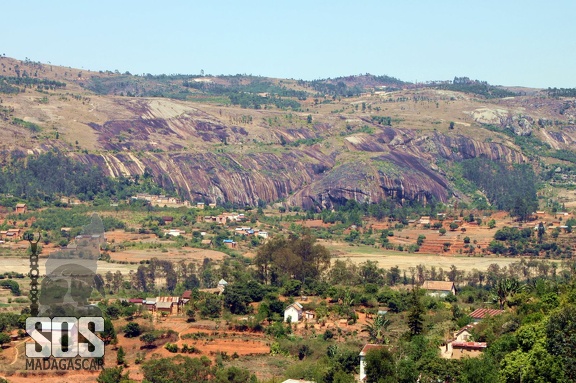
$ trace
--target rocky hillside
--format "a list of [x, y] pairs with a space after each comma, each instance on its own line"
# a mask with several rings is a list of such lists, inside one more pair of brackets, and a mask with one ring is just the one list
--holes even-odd
[[360, 76], [311, 82], [238, 76], [135, 76], [128, 74], [92, 72], [0, 57], [0, 128], [3, 133], [2, 148], [4, 166], [8, 163], [9, 152], [19, 150], [32, 154], [55, 148], [80, 161], [98, 166], [111, 177], [151, 173], [161, 185], [193, 200], [215, 201], [254, 205], [260, 201], [271, 202], [283, 200], [288, 204], [329, 208], [348, 199], [370, 202], [388, 198], [449, 201], [453, 198], [466, 200], [467, 196], [456, 181], [451, 165], [477, 156], [508, 163], [530, 163], [539, 172], [552, 163], [554, 167], [571, 163], [576, 156], [572, 151], [576, 137], [576, 101], [572, 98], [552, 98], [547, 92], [530, 89], [510, 90], [479, 84], [448, 86], [406, 84], [392, 77]]

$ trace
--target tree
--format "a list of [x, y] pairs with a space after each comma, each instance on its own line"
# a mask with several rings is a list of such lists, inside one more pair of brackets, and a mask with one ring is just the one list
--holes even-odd
[[101, 334], [101, 338], [104, 342], [106, 344], [110, 344], [113, 340], [117, 338], [116, 332], [112, 322], [109, 318], [104, 318], [104, 330], [99, 334]]
[[142, 332], [139, 324], [135, 322], [128, 322], [124, 329], [124, 331], [125, 337], [130, 338], [139, 336]]
[[149, 360], [142, 365], [142, 370], [146, 381], [153, 383], [202, 383], [209, 382], [214, 375], [214, 369], [211, 365], [211, 361], [207, 357], [195, 358], [179, 355], [169, 358], [162, 358]]
[[392, 383], [397, 382], [396, 375], [396, 368], [393, 356], [388, 350], [383, 347], [370, 350], [366, 353], [365, 360], [366, 383]]
[[457, 267], [455, 265], [451, 265], [450, 267], [450, 271], [447, 274], [449, 281], [454, 282], [455, 282], [458, 275]]
[[547, 339], [546, 348], [551, 355], [555, 356], [561, 360], [564, 367], [565, 374], [569, 381], [576, 381], [576, 307], [572, 305], [562, 308], [551, 315], [546, 326], [546, 337]]
[[119, 365], [123, 365], [125, 362], [125, 354], [124, 350], [122, 346], [120, 346], [117, 352], [117, 364]]
[[106, 368], [101, 371], [97, 379], [97, 383], [113, 383], [128, 382], [130, 381], [129, 377], [129, 373], [127, 370], [126, 374], [122, 375], [123, 367], [119, 365], [119, 367], [110, 368]]
[[387, 339], [384, 335], [391, 322], [387, 319], [386, 319], [384, 315], [378, 315], [373, 322], [368, 321], [364, 326], [363, 324], [362, 332], [367, 332], [370, 338], [370, 342], [377, 343], [387, 343]]
[[491, 229], [495, 228], [496, 224], [496, 221], [493, 219], [491, 219], [491, 220], [487, 222], [487, 225], [489, 229]]
[[538, 242], [541, 243], [542, 243], [543, 238], [546, 231], [546, 229], [542, 221], [538, 225], [537, 230]]
[[308, 231], [299, 237], [292, 235], [287, 240], [283, 238], [276, 238], [269, 241], [259, 249], [254, 261], [258, 269], [259, 278], [266, 284], [275, 282], [283, 276], [304, 282], [308, 278], [313, 279], [317, 279], [321, 273], [329, 268], [331, 255], [328, 249], [321, 245], [316, 243], [316, 239]]
[[524, 289], [522, 287], [516, 278], [500, 278], [496, 283], [493, 289], [493, 295], [494, 299], [498, 301], [501, 310], [504, 309], [504, 306], [511, 297]]
[[408, 326], [410, 330], [410, 335], [413, 336], [419, 335], [423, 332], [423, 327], [424, 317], [423, 319], [424, 312], [424, 308], [421, 302], [418, 292], [418, 288], [414, 287], [412, 290], [410, 301], [411, 308], [408, 317]]
[[154, 342], [158, 339], [156, 335], [152, 333], [145, 333], [139, 338], [144, 344], [145, 342], [145, 347], [150, 348], [153, 346]]
[[453, 223], [450, 223], [449, 227], [451, 231], [454, 231], [459, 227], [457, 223], [455, 222], [451, 222]]
[[206, 318], [216, 318], [220, 316], [222, 307], [222, 303], [218, 296], [210, 295], [206, 297], [203, 305], [201, 306], [200, 311], [201, 316]]
[[3, 332], [1, 332], [0, 335], [0, 348], [5, 344], [10, 343], [11, 339], [9, 335]]
[[257, 383], [256, 375], [251, 375], [249, 371], [247, 370], [236, 367], [226, 367], [228, 368], [220, 369], [215, 374], [215, 378], [216, 383]]
[[449, 129], [452, 130], [454, 129], [455, 124], [452, 120], [449, 124]]
[[439, 230], [439, 234], [443, 236], [444, 235], [446, 234], [447, 230], [443, 227], [442, 226]]

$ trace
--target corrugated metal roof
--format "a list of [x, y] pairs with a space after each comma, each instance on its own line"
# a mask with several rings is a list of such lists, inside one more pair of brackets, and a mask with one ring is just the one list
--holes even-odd
[[504, 312], [504, 310], [492, 309], [477, 309], [471, 313], [469, 317], [476, 319], [482, 319], [484, 318], [493, 316], [498, 315]]

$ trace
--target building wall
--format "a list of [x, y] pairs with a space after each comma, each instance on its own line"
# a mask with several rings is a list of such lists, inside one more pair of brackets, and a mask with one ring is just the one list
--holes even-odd
[[365, 358], [364, 356], [360, 356], [360, 367], [359, 380], [362, 381], [366, 378], [366, 373], [365, 369], [366, 365]]
[[284, 321], [286, 322], [288, 321], [288, 317], [290, 317], [291, 321], [290, 323], [296, 323], [300, 320], [298, 312], [294, 307], [290, 307], [289, 309], [285, 310], [284, 315]]
[[471, 350], [460, 348], [453, 348], [452, 353], [452, 358], [455, 359], [460, 359], [464, 357], [479, 357], [482, 353], [482, 351], [478, 350]]

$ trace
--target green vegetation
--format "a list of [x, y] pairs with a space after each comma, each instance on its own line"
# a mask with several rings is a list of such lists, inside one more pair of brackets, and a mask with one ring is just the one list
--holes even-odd
[[455, 77], [452, 84], [448, 84], [432, 85], [434, 88], [474, 94], [490, 99], [495, 98], [502, 98], [506, 97], [517, 96], [518, 94], [505, 89], [490, 85], [486, 81], [471, 80], [467, 77]]
[[14, 118], [13, 117], [12, 122], [14, 125], [18, 125], [30, 130], [32, 132], [37, 133], [35, 132], [40, 132], [42, 130], [40, 126], [31, 122], [25, 121], [19, 118]]
[[550, 97], [576, 97], [576, 88], [549, 88], [548, 87], [547, 92]]
[[[511, 167], [504, 163], [491, 161], [483, 158], [475, 158], [462, 161], [463, 172], [463, 176], [474, 183], [485, 192], [485, 194], [497, 209], [509, 211], [514, 215], [524, 220], [537, 208], [536, 187], [536, 177], [530, 165], [515, 165]], [[506, 183], [501, 181], [506, 179]]]
[[53, 80], [43, 79], [26, 76], [10, 77], [0, 76], [0, 93], [16, 94], [22, 91], [20, 87], [25, 88], [23, 89], [35, 87], [40, 90], [52, 90], [64, 88], [66, 87], [66, 83]]
[[59, 151], [54, 150], [37, 155], [26, 156], [20, 151], [14, 151], [10, 153], [4, 153], [4, 160], [9, 165], [0, 169], [0, 193], [11, 194], [27, 200], [31, 202], [35, 200], [41, 203], [46, 202], [56, 202], [61, 195], [78, 197], [81, 201], [92, 200], [99, 198], [116, 199], [126, 199], [139, 192], [146, 192], [160, 194], [168, 194], [155, 184], [149, 172], [141, 177], [137, 176], [132, 179], [122, 177], [113, 179], [105, 176], [101, 169], [74, 161]]

